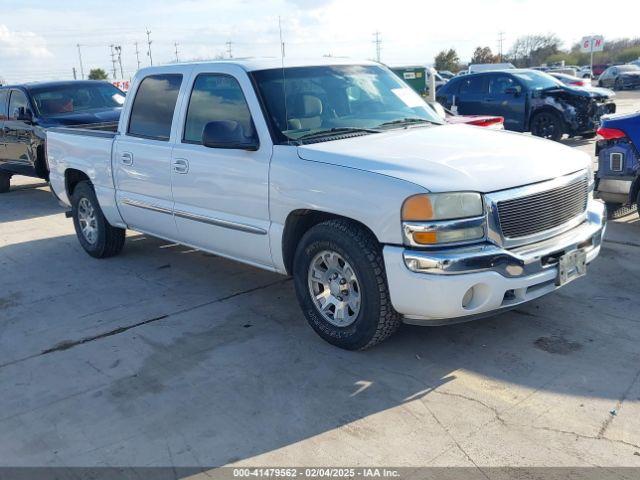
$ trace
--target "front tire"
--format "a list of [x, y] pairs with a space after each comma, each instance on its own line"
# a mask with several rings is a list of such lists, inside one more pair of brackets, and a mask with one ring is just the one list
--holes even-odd
[[362, 350], [378, 344], [394, 333], [400, 325], [400, 316], [392, 307], [380, 245], [370, 232], [350, 221], [341, 218], [323, 222], [313, 227], [304, 235], [299, 243], [294, 257], [293, 272], [296, 295], [307, 321], [320, 337], [332, 344], [346, 350]]
[[561, 118], [553, 112], [544, 111], [534, 115], [531, 122], [531, 131], [533, 135], [543, 138], [555, 141], [559, 141], [562, 137], [564, 133], [564, 127]]
[[2, 172], [0, 172], [0, 193], [8, 193], [10, 190], [10, 182], [12, 175]]
[[72, 215], [76, 234], [81, 245], [88, 254], [95, 258], [106, 258], [114, 256], [120, 253], [124, 246], [126, 230], [112, 226], [106, 221], [92, 186], [89, 181], [82, 181], [75, 187], [72, 197]]

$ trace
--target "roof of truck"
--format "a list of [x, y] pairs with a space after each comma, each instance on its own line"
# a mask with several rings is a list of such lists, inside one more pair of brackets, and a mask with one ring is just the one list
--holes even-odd
[[[213, 60], [190, 62], [185, 62], [154, 67], [147, 67], [141, 70], [160, 70], [167, 71], [173, 68], [178, 69], [186, 65], [203, 65], [212, 64], [219, 65], [223, 64], [232, 65], [237, 65], [247, 71], [252, 71], [276, 69], [282, 68], [283, 60], [279, 57], [249, 57], [245, 58], [238, 58], [218, 60]], [[358, 60], [342, 57], [298, 58], [292, 58], [284, 57], [284, 65], [286, 68], [297, 67], [339, 65], [379, 65], [375, 62], [364, 60]]]

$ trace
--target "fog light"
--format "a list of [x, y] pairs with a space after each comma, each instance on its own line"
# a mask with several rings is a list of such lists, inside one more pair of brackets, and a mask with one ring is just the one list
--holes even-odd
[[462, 307], [466, 309], [468, 309], [472, 302], [474, 297], [474, 287], [470, 287], [467, 291], [463, 297], [462, 302]]

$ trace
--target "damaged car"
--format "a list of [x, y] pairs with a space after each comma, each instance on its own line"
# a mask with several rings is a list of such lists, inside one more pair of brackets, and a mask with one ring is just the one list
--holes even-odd
[[606, 90], [593, 90], [569, 86], [543, 72], [526, 69], [515, 69], [507, 71], [497, 71], [471, 74], [453, 79], [440, 89], [437, 94], [437, 101], [449, 110], [462, 115], [496, 115], [504, 117], [504, 127], [508, 130], [520, 132], [530, 132], [537, 136], [557, 141], [565, 135], [591, 138], [595, 136], [603, 115], [615, 113], [616, 107], [614, 102], [615, 94]]

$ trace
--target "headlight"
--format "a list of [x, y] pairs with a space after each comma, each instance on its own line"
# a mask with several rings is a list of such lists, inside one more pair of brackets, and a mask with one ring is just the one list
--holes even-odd
[[485, 237], [485, 220], [482, 196], [478, 193], [472, 192], [457, 192], [453, 193], [421, 194], [410, 197], [405, 201], [402, 209], [403, 231], [405, 242], [412, 246], [424, 246], [446, 244], [460, 244], [476, 242]]
[[403, 221], [422, 221], [445, 220], [475, 217], [479, 216], [483, 214], [483, 206], [482, 197], [479, 193], [471, 192], [457, 192], [455, 193], [441, 193], [416, 195], [408, 198], [404, 203], [402, 210], [402, 217]]

